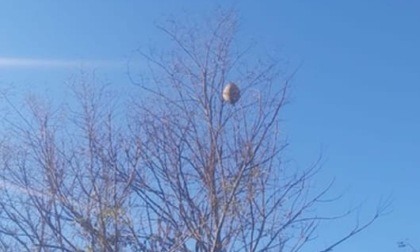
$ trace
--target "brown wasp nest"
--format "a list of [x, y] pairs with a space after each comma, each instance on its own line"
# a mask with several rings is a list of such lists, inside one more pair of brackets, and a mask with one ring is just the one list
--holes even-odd
[[225, 87], [223, 91], [223, 100], [228, 103], [233, 104], [235, 104], [240, 98], [240, 91], [237, 85], [232, 82], [225, 86]]

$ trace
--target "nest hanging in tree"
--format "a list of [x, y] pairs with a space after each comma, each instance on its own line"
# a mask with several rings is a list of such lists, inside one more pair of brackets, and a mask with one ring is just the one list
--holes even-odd
[[234, 104], [239, 100], [240, 96], [240, 91], [237, 85], [232, 82], [231, 82], [224, 88], [222, 96], [224, 101], [231, 104]]

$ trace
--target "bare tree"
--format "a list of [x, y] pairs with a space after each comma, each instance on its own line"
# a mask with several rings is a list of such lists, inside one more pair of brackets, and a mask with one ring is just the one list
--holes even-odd
[[[140, 75], [142, 81], [135, 82], [152, 98], [136, 100], [132, 123], [135, 127], [132, 133], [141, 145], [141, 170], [137, 171], [133, 189], [146, 204], [146, 210], [150, 215], [150, 231], [156, 239], [151, 242], [153, 250], [160, 251], [298, 251], [310, 240], [320, 221], [334, 219], [312, 215], [312, 211], [325, 195], [330, 186], [317, 193], [310, 190], [310, 181], [319, 168], [318, 164], [303, 170], [294, 169], [283, 160], [283, 150], [287, 145], [282, 130], [281, 113], [286, 101], [290, 77], [283, 77], [277, 61], [267, 60], [252, 62], [246, 60], [246, 50], [235, 50], [235, 38], [237, 27], [235, 12], [223, 12], [194, 27], [186, 27], [173, 20], [161, 28], [174, 45], [173, 50], [163, 54], [137, 52], [149, 61], [148, 75]], [[358, 225], [341, 239], [321, 251], [330, 251], [335, 247], [366, 228], [377, 218], [382, 208], [366, 224]]]
[[[235, 51], [236, 18], [233, 12], [221, 12], [199, 26], [185, 27], [173, 22], [160, 28], [174, 44], [173, 50], [163, 55], [140, 53], [149, 63], [149, 69], [137, 86], [136, 98], [122, 106], [112, 102], [113, 94], [106, 89], [96, 88], [88, 74], [74, 81], [74, 100], [67, 107], [54, 110], [44, 101], [28, 98], [29, 112], [15, 107], [5, 94], [2, 98], [12, 109], [12, 116], [6, 118], [1, 144], [0, 205], [0, 248], [4, 251], [184, 251], [208, 252], [237, 251], [299, 251], [311, 240], [319, 224], [336, 217], [322, 217], [314, 214], [317, 204], [322, 201], [330, 186], [318, 192], [311, 190], [310, 184], [319, 167], [318, 163], [302, 171], [285, 163], [283, 151], [287, 144], [281, 125], [281, 114], [286, 101], [290, 77], [284, 77], [276, 61], [260, 60], [251, 64], [246, 59], [246, 50]], [[357, 226], [332, 245], [318, 250], [326, 252], [363, 230], [379, 217], [382, 208], [368, 222]]]
[[12, 107], [12, 116], [6, 117], [2, 129], [5, 133], [1, 141], [0, 206], [0, 238], [2, 251], [122, 251], [129, 247], [138, 250], [133, 234], [137, 221], [131, 218], [131, 211], [135, 211], [130, 196], [130, 181], [119, 178], [118, 170], [130, 175], [129, 169], [134, 170], [136, 156], [126, 157], [136, 146], [129, 143], [118, 125], [111, 95], [103, 89], [94, 88], [95, 80], [84, 74], [80, 79], [74, 80], [74, 100], [67, 109], [63, 106], [55, 110], [50, 109], [52, 105], [33, 97], [28, 98], [26, 102], [28, 110], [22, 110], [14, 106], [7, 96], [1, 97]]

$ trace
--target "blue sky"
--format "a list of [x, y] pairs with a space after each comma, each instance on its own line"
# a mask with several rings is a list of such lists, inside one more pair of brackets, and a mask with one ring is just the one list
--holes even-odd
[[[419, 197], [420, 189], [420, 59], [420, 2], [415, 0], [362, 0], [344, 1], [282, 0], [240, 1], [218, 1], [221, 6], [234, 6], [238, 9], [241, 22], [239, 38], [241, 42], [256, 41], [261, 52], [278, 55], [288, 60], [288, 69], [301, 65], [295, 78], [290, 96], [291, 102], [284, 115], [285, 125], [291, 145], [288, 153], [297, 165], [304, 167], [316, 159], [322, 151], [324, 158], [324, 169], [320, 175], [319, 183], [335, 178], [334, 192], [345, 194], [337, 205], [322, 210], [335, 212], [364, 203], [362, 217], [373, 211], [380, 198], [391, 196], [394, 201], [392, 211], [365, 232], [337, 249], [346, 252], [399, 251], [395, 245], [399, 239], [408, 238], [412, 244], [420, 247], [420, 201]], [[2, 0], [0, 4], [0, 87], [12, 85], [25, 92], [35, 90], [60, 92], [63, 83], [82, 66], [95, 67], [99, 76], [116, 86], [127, 87], [131, 84], [126, 75], [126, 61], [138, 46], [146, 46], [152, 41], [158, 41], [161, 35], [154, 24], [168, 16], [181, 17], [186, 13], [203, 14], [212, 9], [217, 1], [168, 0], [154, 1], [126, 0], [122, 1], [100, 0], [83, 1], [29, 0]], [[314, 246], [325, 244], [335, 235], [351, 225], [356, 218], [351, 218], [335, 226], [331, 225], [321, 231], [324, 235], [314, 242]]]

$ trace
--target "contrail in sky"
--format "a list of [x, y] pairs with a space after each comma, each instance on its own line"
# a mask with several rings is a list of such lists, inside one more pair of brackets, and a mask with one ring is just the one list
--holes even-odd
[[52, 59], [26, 58], [1, 57], [0, 57], [0, 68], [71, 68], [87, 66], [88, 67], [115, 67], [121, 64], [117, 61], [103, 60], [74, 60]]

